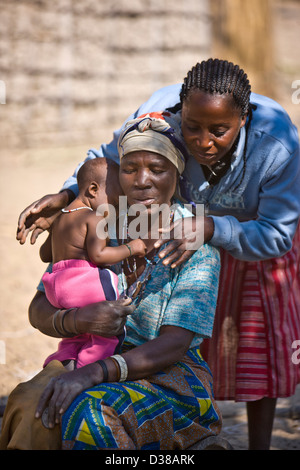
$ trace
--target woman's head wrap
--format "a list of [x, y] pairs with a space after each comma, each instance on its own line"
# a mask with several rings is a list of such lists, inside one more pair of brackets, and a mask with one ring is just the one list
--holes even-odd
[[163, 113], [151, 113], [127, 122], [125, 127], [120, 136], [118, 143], [118, 149], [120, 160], [126, 155], [131, 152], [140, 151], [150, 151], [161, 155], [165, 157], [174, 164], [180, 175], [183, 171], [185, 166], [185, 156], [186, 152], [181, 133], [180, 127], [176, 121], [172, 119], [170, 113], [165, 112]]

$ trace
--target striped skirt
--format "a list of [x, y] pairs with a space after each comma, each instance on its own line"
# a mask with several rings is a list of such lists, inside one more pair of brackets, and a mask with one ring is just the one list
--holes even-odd
[[185, 355], [184, 360], [159, 373], [145, 379], [120, 383], [107, 383], [96, 386], [80, 394], [63, 416], [62, 425], [62, 431], [63, 449], [82, 450], [107, 449], [146, 450], [164, 450], [185, 449], [202, 439], [219, 433], [221, 429], [221, 420], [220, 413], [212, 395], [211, 374], [198, 349], [193, 348]]
[[280, 258], [257, 262], [245, 262], [235, 259], [222, 249], [221, 256], [221, 269], [219, 294], [212, 340], [205, 340], [201, 347], [201, 351], [213, 373], [215, 398], [218, 400], [254, 401], [266, 397], [275, 398], [292, 396], [295, 392], [295, 387], [300, 381], [300, 365], [291, 360], [294, 352], [293, 342], [300, 339], [300, 226], [295, 236], [292, 250]]

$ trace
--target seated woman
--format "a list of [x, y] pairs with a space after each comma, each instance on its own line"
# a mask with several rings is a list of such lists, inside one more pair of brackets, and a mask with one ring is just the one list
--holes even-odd
[[[13, 410], [23, 408], [22, 414], [28, 416], [27, 397], [35, 397], [35, 427], [39, 423], [40, 432], [36, 430], [30, 444], [31, 448], [97, 449], [116, 449], [163, 450], [186, 449], [201, 439], [219, 434], [221, 427], [221, 416], [213, 396], [211, 372], [199, 352], [199, 346], [203, 338], [211, 337], [217, 296], [220, 264], [218, 250], [204, 243], [185, 264], [175, 269], [162, 264], [155, 244], [158, 238], [150, 237], [154, 204], [170, 206], [170, 216], [173, 222], [191, 214], [184, 205], [174, 198], [178, 177], [184, 169], [184, 157], [181, 151], [179, 134], [165, 120], [147, 116], [129, 122], [119, 141], [120, 165], [120, 183], [128, 202], [128, 211], [123, 224], [116, 224], [116, 234], [111, 243], [127, 243], [130, 239], [130, 228], [138, 218], [131, 209], [135, 205], [143, 206], [148, 228], [143, 238], [147, 251], [145, 258], [130, 256], [122, 266], [113, 266], [119, 277], [119, 290], [133, 299], [134, 311], [125, 299], [123, 309], [121, 301], [103, 302], [78, 309], [73, 324], [73, 315], [66, 315], [63, 329], [69, 336], [80, 333], [117, 334], [130, 310], [126, 323], [127, 337], [121, 355], [113, 356], [70, 372], [63, 370], [61, 363], [44, 389], [44, 380], [36, 381], [12, 393], [5, 413], [1, 448], [28, 448], [20, 441], [28, 439], [28, 431], [22, 430], [22, 419], [16, 419]], [[55, 311], [41, 291], [33, 299], [30, 309], [31, 323], [48, 335], [56, 336], [62, 325], [51, 325]], [[46, 409], [48, 414], [47, 430], [40, 424]], [[109, 314], [114, 331], [108, 332]], [[45, 375], [47, 369], [57, 365], [50, 363], [44, 370]], [[15, 405], [16, 395], [23, 397]], [[46, 435], [44, 443], [40, 433]]]

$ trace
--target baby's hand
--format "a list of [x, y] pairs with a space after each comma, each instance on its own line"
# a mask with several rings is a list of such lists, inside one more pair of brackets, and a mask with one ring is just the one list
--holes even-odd
[[147, 251], [146, 247], [142, 239], [136, 239], [131, 241], [130, 240], [129, 244], [131, 248], [132, 255], [144, 257], [146, 255], [146, 251]]

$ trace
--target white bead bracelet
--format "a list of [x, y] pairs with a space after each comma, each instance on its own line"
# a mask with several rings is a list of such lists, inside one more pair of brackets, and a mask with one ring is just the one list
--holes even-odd
[[114, 355], [110, 357], [114, 359], [117, 361], [120, 369], [120, 377], [119, 381], [122, 382], [123, 382], [127, 379], [128, 373], [128, 369], [127, 364], [124, 358], [120, 355]]

